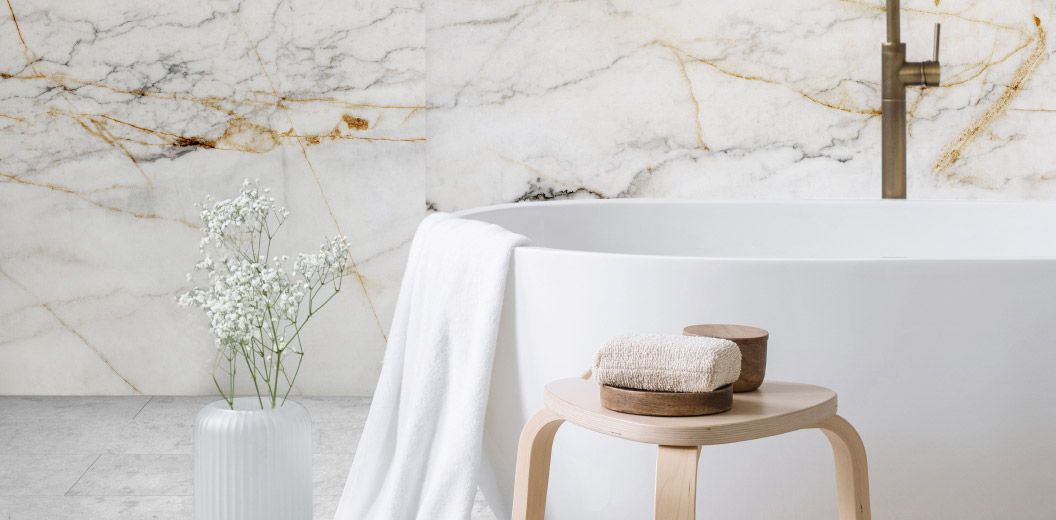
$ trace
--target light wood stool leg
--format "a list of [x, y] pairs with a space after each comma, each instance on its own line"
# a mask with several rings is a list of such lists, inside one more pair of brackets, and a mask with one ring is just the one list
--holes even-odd
[[519, 441], [517, 457], [512, 518], [516, 520], [543, 520], [545, 511], [552, 447], [555, 435], [564, 420], [547, 408], [543, 408], [529, 419], [522, 430]]
[[700, 446], [671, 446], [659, 445], [658, 450], [654, 518], [658, 520], [695, 520], [696, 480], [700, 450]]
[[869, 495], [868, 472], [865, 448], [859, 435], [850, 423], [838, 415], [834, 415], [815, 426], [827, 436], [833, 449], [835, 459], [839, 516], [839, 520], [870, 520], [871, 516]]

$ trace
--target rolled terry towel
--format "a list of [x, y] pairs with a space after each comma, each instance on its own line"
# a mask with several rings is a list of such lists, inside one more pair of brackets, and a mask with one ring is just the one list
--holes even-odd
[[739, 348], [733, 341], [719, 338], [656, 334], [626, 334], [609, 339], [598, 351], [592, 369], [594, 379], [601, 384], [624, 388], [653, 391], [678, 392], [709, 392], [736, 381], [739, 377], [741, 366], [741, 356]]

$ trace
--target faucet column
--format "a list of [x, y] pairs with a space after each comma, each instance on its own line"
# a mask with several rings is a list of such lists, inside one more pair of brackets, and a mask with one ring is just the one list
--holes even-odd
[[940, 81], [939, 46], [939, 23], [935, 28], [933, 61], [917, 62], [905, 61], [906, 49], [905, 44], [900, 42], [899, 0], [887, 0], [887, 31], [888, 41], [882, 44], [882, 194], [885, 199], [906, 199], [906, 95], [905, 90], [907, 86], [938, 86]]
[[905, 86], [900, 75], [905, 59], [905, 44], [898, 42], [884, 42], [882, 47], [882, 196], [886, 199], [906, 199], [906, 99]]

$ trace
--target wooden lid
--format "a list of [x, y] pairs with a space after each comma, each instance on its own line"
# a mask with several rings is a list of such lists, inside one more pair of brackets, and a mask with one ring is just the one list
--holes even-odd
[[766, 330], [750, 326], [723, 324], [703, 324], [701, 325], [694, 325], [685, 327], [683, 331], [684, 335], [689, 336], [695, 336], [712, 337], [726, 339], [736, 342], [758, 340], [764, 340], [768, 338], [769, 334]]

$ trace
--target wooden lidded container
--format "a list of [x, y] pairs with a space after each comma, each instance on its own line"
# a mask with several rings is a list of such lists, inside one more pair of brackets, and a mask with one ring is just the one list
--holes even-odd
[[687, 336], [699, 336], [720, 338], [730, 340], [737, 344], [740, 349], [742, 357], [740, 377], [733, 385], [733, 392], [738, 393], [756, 390], [763, 382], [765, 374], [767, 346], [769, 334], [766, 330], [749, 326], [731, 325], [705, 324], [685, 327], [683, 333]]
[[710, 392], [684, 393], [637, 390], [601, 385], [600, 398], [602, 406], [617, 412], [639, 415], [669, 417], [701, 416], [724, 412], [731, 409], [733, 402], [733, 393], [731, 383]]

